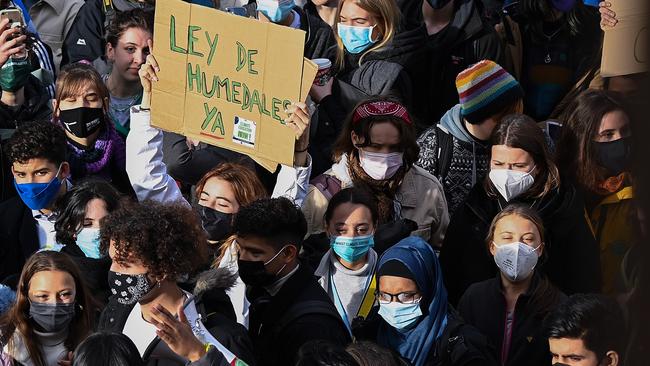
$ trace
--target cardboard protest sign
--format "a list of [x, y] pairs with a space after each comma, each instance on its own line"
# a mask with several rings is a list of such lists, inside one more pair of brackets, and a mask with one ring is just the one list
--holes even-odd
[[[311, 88], [313, 81], [315, 78], [318, 71], [318, 66], [310, 60], [305, 58], [303, 65], [303, 77], [301, 90], [300, 97], [300, 101], [305, 101]], [[278, 162], [273, 161], [257, 157], [252, 157], [255, 162], [269, 171], [273, 172], [277, 169]]]
[[648, 43], [650, 39], [650, 30], [647, 26], [647, 17], [650, 13], [650, 8], [648, 0], [611, 0], [611, 9], [615, 12], [618, 23], [613, 27], [607, 27], [604, 31], [603, 50], [601, 64], [601, 75], [606, 77], [626, 75], [648, 71]]
[[[167, 0], [156, 3], [154, 51], [160, 67], [159, 82], [154, 83], [152, 102], [152, 124], [157, 127], [217, 146], [242, 153], [263, 161], [292, 165], [295, 140], [294, 131], [284, 125], [286, 107], [292, 102], [301, 100], [303, 92], [303, 65], [304, 31], [242, 17], [178, 0]], [[310, 84], [315, 74], [307, 77]]]

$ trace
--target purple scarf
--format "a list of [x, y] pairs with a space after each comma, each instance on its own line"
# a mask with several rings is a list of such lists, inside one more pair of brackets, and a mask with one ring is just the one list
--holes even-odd
[[102, 132], [98, 135], [93, 147], [85, 149], [79, 148], [68, 140], [68, 146], [73, 158], [81, 163], [85, 166], [85, 175], [93, 175], [101, 173], [110, 174], [110, 172], [103, 172], [104, 169], [108, 167], [111, 160], [117, 169], [122, 171], [125, 170], [125, 145], [122, 139], [116, 131], [112, 123], [105, 123], [105, 127]]

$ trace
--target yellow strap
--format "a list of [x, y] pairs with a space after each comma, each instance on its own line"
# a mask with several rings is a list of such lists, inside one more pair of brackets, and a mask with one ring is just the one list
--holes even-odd
[[584, 218], [591, 232], [593, 237], [595, 238], [596, 234], [595, 228], [593, 226], [591, 220], [591, 218], [587, 211], [586, 206], [584, 209]]
[[373, 274], [371, 282], [364, 296], [362, 303], [356, 317], [360, 317], [366, 319], [372, 308], [375, 302], [376, 278], [377, 277]]

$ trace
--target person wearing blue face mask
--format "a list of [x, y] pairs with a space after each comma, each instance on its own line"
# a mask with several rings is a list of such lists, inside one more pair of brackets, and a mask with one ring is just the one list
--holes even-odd
[[[496, 363], [488, 351], [487, 340], [471, 326], [465, 324], [447, 302], [447, 293], [443, 283], [442, 273], [436, 255], [430, 245], [418, 237], [407, 237], [386, 251], [378, 262], [376, 298], [379, 304], [378, 311], [380, 318], [376, 320], [374, 325], [364, 329], [356, 328], [358, 338], [373, 335], [368, 330], [374, 330], [374, 339], [378, 344], [394, 351], [413, 366], [438, 365], [450, 366], [469, 365], [495, 365]], [[464, 339], [455, 343], [454, 339]]]
[[318, 175], [327, 170], [332, 163], [332, 147], [336, 138], [342, 132], [344, 119], [358, 103], [372, 96], [396, 96], [412, 111], [414, 90], [419, 90], [414, 85], [413, 80], [422, 80], [427, 70], [415, 66], [426, 42], [426, 31], [424, 25], [413, 29], [400, 28], [401, 13], [396, 2], [389, 0], [345, 0], [339, 2], [336, 14], [336, 22], [334, 29], [337, 44], [335, 60], [330, 71], [331, 77], [328, 82], [321, 86], [315, 84], [310, 91], [311, 98], [318, 106], [316, 130], [312, 132], [312, 137], [309, 151], [314, 161], [313, 174]]
[[114, 187], [107, 182], [95, 179], [85, 181], [71, 188], [57, 203], [56, 208], [57, 216], [55, 224], [56, 241], [63, 245], [61, 252], [68, 254], [82, 270], [85, 275], [87, 285], [96, 299], [103, 302], [107, 300], [109, 292], [108, 285], [106, 280], [110, 265], [110, 259], [100, 252], [100, 221], [110, 213], [120, 207], [120, 195]]
[[0, 204], [0, 220], [3, 228], [0, 232], [0, 250], [3, 254], [0, 258], [0, 280], [12, 275], [17, 275], [25, 261], [33, 253], [42, 249], [57, 249], [61, 247], [55, 241], [54, 218], [54, 204], [71, 186], [67, 179], [70, 174], [70, 168], [66, 158], [66, 147], [65, 136], [62, 129], [49, 122], [27, 122], [18, 128], [7, 144], [6, 151], [11, 168], [18, 197], [14, 197]]
[[[49, 96], [42, 82], [31, 74], [33, 65], [31, 58], [34, 54], [31, 48], [27, 50], [27, 44], [33, 41], [26, 35], [22, 34], [19, 28], [9, 28], [9, 19], [1, 19], [0, 24], [0, 87], [1, 91], [0, 96], [0, 144], [4, 143], [20, 124], [28, 121], [39, 120], [49, 120], [52, 113], [49, 101]], [[11, 174], [3, 174], [0, 183], [0, 203], [16, 194], [11, 183]], [[0, 164], [7, 170], [8, 166], [4, 153], [0, 149]]]
[[323, 257], [315, 273], [321, 285], [329, 295], [350, 332], [352, 321], [357, 318], [366, 318], [373, 306], [376, 283], [374, 277], [377, 260], [377, 254], [372, 248], [374, 244], [374, 234], [378, 219], [377, 207], [373, 196], [368, 191], [361, 188], [346, 188], [334, 195], [330, 201], [325, 216], [326, 229], [330, 239], [330, 249]]

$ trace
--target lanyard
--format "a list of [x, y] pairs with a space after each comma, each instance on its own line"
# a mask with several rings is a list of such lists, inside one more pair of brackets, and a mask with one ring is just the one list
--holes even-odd
[[[367, 316], [369, 311], [365, 312], [366, 308], [370, 309], [374, 300], [374, 289], [376, 281], [374, 274], [374, 267], [373, 270], [366, 280], [366, 284], [364, 286], [364, 297], [360, 305], [356, 315], [363, 315], [364, 319]], [[336, 287], [333, 276], [333, 270], [330, 268], [329, 281], [333, 296], [334, 304], [342, 318], [350, 334], [352, 335], [351, 322], [339, 296]], [[369, 306], [367, 305], [370, 293], [372, 301]]]

